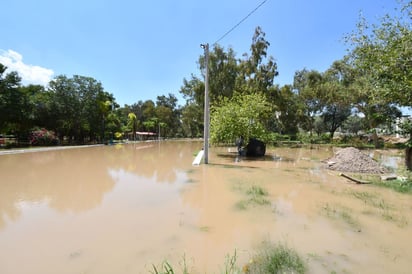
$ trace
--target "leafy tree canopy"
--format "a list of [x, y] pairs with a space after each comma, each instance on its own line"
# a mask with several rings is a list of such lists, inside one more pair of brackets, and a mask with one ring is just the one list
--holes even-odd
[[221, 103], [217, 106], [212, 107], [211, 111], [210, 138], [212, 143], [233, 143], [238, 137], [242, 136], [246, 140], [253, 137], [265, 141], [270, 140], [270, 133], [265, 128], [265, 123], [269, 116], [271, 109], [264, 95], [257, 93], [244, 95], [236, 94], [231, 98], [223, 98]]

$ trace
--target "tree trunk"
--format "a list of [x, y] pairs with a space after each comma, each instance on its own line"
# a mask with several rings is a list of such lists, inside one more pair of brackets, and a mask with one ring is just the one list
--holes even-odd
[[373, 139], [374, 146], [376, 149], [380, 147], [379, 140], [376, 130], [375, 128], [372, 135], [372, 141]]
[[405, 164], [408, 170], [411, 171], [412, 171], [412, 147], [407, 147], [405, 151]]

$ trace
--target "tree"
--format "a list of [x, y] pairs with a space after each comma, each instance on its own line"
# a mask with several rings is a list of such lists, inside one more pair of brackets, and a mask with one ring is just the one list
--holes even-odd
[[203, 109], [202, 109], [197, 105], [193, 103], [189, 103], [191, 104], [186, 104], [182, 109], [181, 111], [182, 115], [182, 127], [184, 136], [193, 138], [197, 137], [201, 137], [203, 132], [203, 122], [204, 124], [203, 117]]
[[177, 99], [174, 95], [169, 93], [169, 96], [158, 96], [156, 103], [156, 116], [161, 124], [159, 124], [159, 130], [161, 126], [164, 132], [162, 136], [175, 136], [180, 128], [180, 114], [177, 108]]
[[321, 100], [324, 107], [322, 115], [325, 124], [325, 128], [329, 131], [332, 140], [335, 132], [351, 114], [352, 105], [350, 99], [351, 89], [351, 85], [353, 81], [352, 75], [350, 69], [343, 59], [334, 62], [328, 70], [323, 75], [323, 83], [321, 87], [321, 94], [322, 92]]
[[351, 110], [349, 106], [345, 105], [337, 104], [331, 104], [326, 107], [326, 108], [322, 116], [325, 127], [328, 131], [330, 134], [328, 138], [333, 139], [334, 134], [336, 131], [344, 122], [350, 115], [351, 114]]
[[301, 102], [302, 114], [300, 125], [303, 129], [309, 131], [311, 135], [314, 126], [315, 116], [320, 114], [323, 108], [324, 108], [321, 89], [323, 82], [323, 78], [322, 73], [315, 70], [310, 70], [304, 69], [296, 72], [295, 71], [293, 88], [298, 96], [298, 101]]
[[271, 119], [268, 120], [267, 128], [272, 131], [277, 133], [290, 135], [295, 136], [298, 131], [298, 125], [301, 119], [302, 113], [302, 108], [299, 102], [297, 94], [293, 92], [292, 85], [286, 85], [282, 87], [275, 86], [268, 90], [267, 99], [271, 106], [272, 110]]
[[132, 131], [132, 136], [134, 142], [136, 139], [137, 122], [137, 118], [135, 114], [132, 112], [131, 111], [128, 115], [128, 129], [129, 127]]
[[351, 49], [350, 55], [353, 66], [358, 70], [358, 74], [368, 79], [371, 84], [368, 95], [372, 99], [377, 103], [388, 103], [397, 104], [401, 106], [412, 106], [412, 73], [412, 25], [411, 21], [412, 7], [412, 2], [407, 3], [403, 3], [399, 16], [392, 16], [388, 14], [381, 18], [378, 24], [368, 24], [365, 18], [361, 17], [356, 30], [345, 38], [350, 45]]
[[234, 143], [236, 139], [241, 136], [246, 140], [250, 138], [256, 138], [265, 141], [270, 140], [270, 134], [266, 129], [265, 125], [270, 115], [271, 109], [263, 94], [255, 93], [253, 94], [238, 94], [229, 99], [230, 98], [224, 98], [222, 103], [217, 106], [213, 106], [211, 110], [210, 137], [212, 143]]
[[[270, 44], [265, 38], [265, 34], [261, 28], [257, 27], [252, 38], [252, 43], [250, 49], [251, 52], [249, 56], [247, 53], [243, 54], [243, 59], [237, 59], [234, 50], [231, 48], [225, 49], [219, 45], [215, 45], [209, 53], [209, 86], [210, 102], [212, 106], [223, 102], [221, 98], [231, 98], [235, 92], [245, 93], [249, 94], [257, 92], [266, 93], [273, 85], [274, 77], [278, 75], [277, 64], [272, 56], [267, 57], [267, 51]], [[184, 79], [180, 91], [189, 104], [195, 102], [200, 106], [203, 106], [204, 96], [204, 82], [198, 77], [192, 74], [190, 80]], [[198, 64], [203, 76], [205, 72], [205, 68], [204, 55], [199, 57]]]
[[[235, 85], [236, 79], [238, 75], [238, 61], [236, 60], [235, 53], [233, 49], [229, 47], [227, 51], [223, 50], [225, 49], [219, 45], [215, 45], [209, 53], [209, 92], [210, 100], [211, 104], [217, 104], [220, 98], [224, 97], [231, 98], [235, 89]], [[205, 76], [205, 58], [203, 55], [199, 57], [199, 66], [203, 76]], [[200, 91], [203, 93], [204, 89]]]
[[[350, 59], [358, 74], [368, 88], [365, 96], [370, 103], [380, 105], [396, 105], [408, 107], [412, 107], [412, 20], [412, 2], [400, 2], [401, 6], [400, 13], [396, 16], [392, 16], [388, 14], [381, 18], [378, 24], [368, 24], [365, 18], [361, 17], [356, 30], [346, 37], [346, 41], [350, 44]], [[410, 147], [406, 151], [405, 158], [410, 160], [412, 151]]]
[[363, 129], [364, 127], [364, 119], [360, 117], [357, 115], [352, 115], [351, 117], [350, 115], [342, 125], [342, 129], [352, 134], [358, 135], [359, 131]]
[[[261, 92], [266, 93], [273, 85], [274, 77], [278, 75], [277, 64], [272, 56], [267, 57], [267, 51], [270, 45], [270, 44], [265, 38], [265, 32], [259, 27], [257, 27], [253, 35], [251, 47], [250, 46], [251, 55], [244, 54], [245, 59], [240, 61], [239, 66], [239, 73], [236, 82], [236, 90], [240, 92], [247, 93]], [[264, 61], [268, 61], [265, 64]]]
[[114, 108], [118, 107], [112, 94], [105, 92], [100, 82], [90, 77], [80, 76], [76, 75], [71, 78], [63, 75], [58, 76], [49, 83], [49, 91], [52, 97], [51, 108], [56, 122], [55, 127], [55, 131], [59, 133], [59, 137], [68, 136], [70, 141], [78, 142], [82, 143], [86, 141], [95, 139], [96, 135], [101, 134], [103, 139], [108, 127], [108, 123], [110, 119], [111, 132], [114, 126], [119, 124], [113, 122], [119, 118], [114, 116]]
[[27, 108], [27, 104], [28, 100], [26, 95], [21, 88], [21, 79], [17, 72], [13, 71], [6, 74], [7, 67], [0, 63], [0, 132], [11, 133], [21, 135], [26, 128], [22, 125], [28, 117]]

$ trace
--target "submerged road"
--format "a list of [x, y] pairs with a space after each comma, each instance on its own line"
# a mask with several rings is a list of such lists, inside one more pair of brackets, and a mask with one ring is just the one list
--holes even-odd
[[103, 144], [98, 144], [96, 145], [92, 145], [72, 146], [66, 146], [46, 147], [33, 148], [13, 149], [8, 149], [0, 150], [0, 155], [18, 154], [23, 153], [41, 152], [44, 151], [63, 150], [67, 149], [82, 148], [99, 146], [103, 146]]

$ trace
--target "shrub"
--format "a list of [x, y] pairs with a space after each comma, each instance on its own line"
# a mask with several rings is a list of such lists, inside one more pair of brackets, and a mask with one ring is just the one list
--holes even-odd
[[273, 245], [267, 244], [251, 261], [249, 264], [244, 267], [244, 273], [251, 273], [257, 274], [261, 273], [263, 274], [278, 273], [305, 273], [306, 269], [305, 264], [303, 260], [296, 251], [282, 244]]
[[41, 129], [33, 130], [30, 135], [30, 144], [34, 146], [49, 146], [58, 145], [59, 141], [54, 132], [43, 128]]

